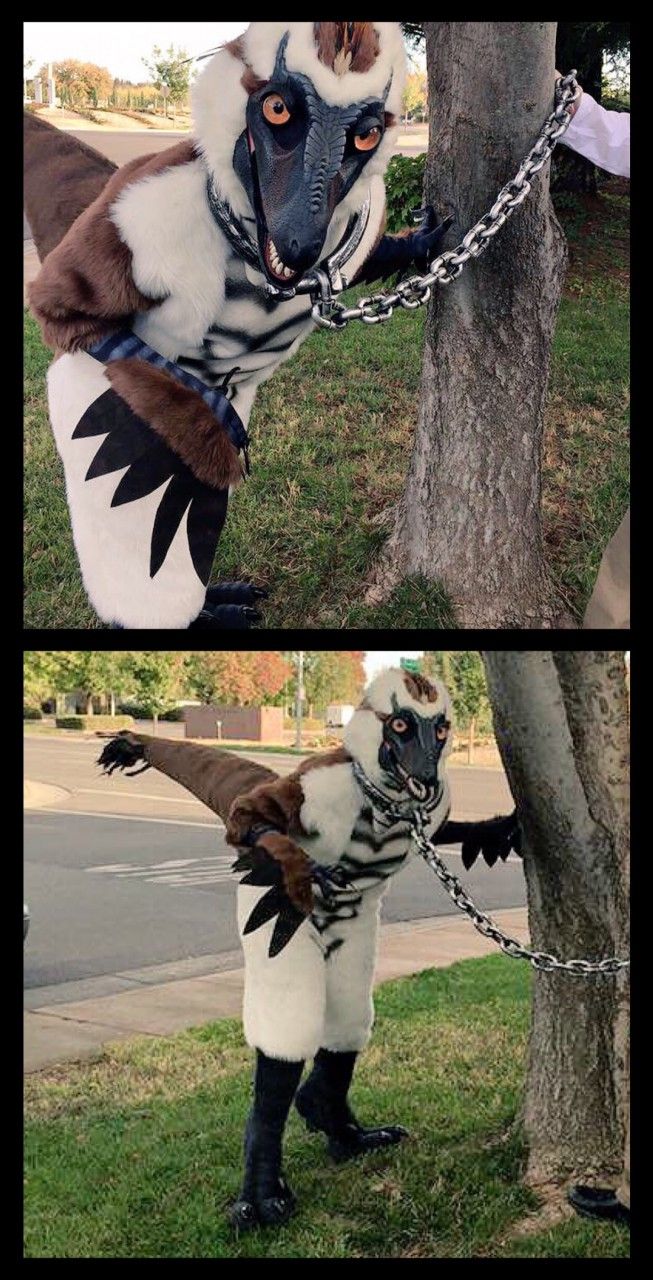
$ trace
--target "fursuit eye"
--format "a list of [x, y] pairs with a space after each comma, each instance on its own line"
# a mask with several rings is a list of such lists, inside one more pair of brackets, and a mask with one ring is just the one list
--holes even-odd
[[439, 726], [436, 730], [436, 737], [438, 741], [444, 741], [447, 736], [447, 728], [444, 726]]
[[391, 725], [392, 730], [400, 734], [405, 733], [408, 727], [406, 721], [400, 717], [392, 718]]
[[370, 151], [376, 147], [380, 140], [381, 136], [381, 130], [378, 126], [374, 126], [364, 132], [354, 136], [354, 147], [360, 151]]
[[290, 113], [281, 95], [274, 93], [267, 96], [264, 100], [262, 106], [263, 115], [267, 122], [273, 125], [282, 125], [287, 123], [290, 119]]

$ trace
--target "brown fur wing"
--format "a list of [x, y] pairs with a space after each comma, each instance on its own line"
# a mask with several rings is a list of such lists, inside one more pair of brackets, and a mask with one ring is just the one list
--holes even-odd
[[38, 253], [41, 260], [59, 243], [78, 216], [95, 200], [118, 167], [94, 149], [71, 135], [41, 119], [28, 110], [24, 114], [24, 206]]

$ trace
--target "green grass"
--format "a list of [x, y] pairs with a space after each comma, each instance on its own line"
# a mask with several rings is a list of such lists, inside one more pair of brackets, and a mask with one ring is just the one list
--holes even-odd
[[251, 1061], [238, 1022], [223, 1021], [167, 1038], [144, 1038], [110, 1046], [95, 1060], [45, 1070], [26, 1079], [25, 1181], [25, 1249], [28, 1257], [312, 1257], [628, 1256], [629, 1234], [616, 1226], [573, 1221], [539, 1234], [513, 1237], [514, 1226], [538, 1208], [535, 1196], [520, 1182], [524, 1153], [516, 1118], [521, 1094], [530, 997], [530, 970], [502, 957], [488, 957], [386, 984], [377, 992], [377, 1026], [355, 1077], [353, 1099], [362, 1119], [402, 1121], [413, 1136], [394, 1151], [339, 1168], [327, 1163], [321, 1138], [308, 1134], [295, 1114], [290, 1121], [286, 1145], [286, 1173], [301, 1202], [297, 1216], [279, 1232], [259, 1231], [236, 1239], [224, 1219], [225, 1208], [239, 1189], [242, 1131], [249, 1104]]
[[[402, 491], [411, 448], [420, 378], [423, 314], [400, 312], [385, 326], [352, 325], [340, 335], [317, 331], [261, 391], [251, 419], [253, 474], [233, 500], [216, 559], [216, 577], [254, 579], [272, 589], [265, 611], [266, 626], [440, 628], [456, 623], [451, 604], [442, 590], [424, 580], [406, 580], [382, 607], [363, 604], [364, 583], [392, 525], [392, 508]], [[546, 433], [544, 488], [545, 529], [552, 574], [575, 615], [582, 616], [603, 549], [622, 516], [628, 501], [627, 392], [628, 382], [628, 197], [616, 181], [596, 201], [570, 201], [560, 215], [570, 231], [570, 268], [554, 344]], [[50, 359], [31, 316], [25, 315], [26, 436], [26, 626], [88, 628], [100, 625], [86, 600], [73, 549], [62, 472], [47, 419], [43, 377]]]

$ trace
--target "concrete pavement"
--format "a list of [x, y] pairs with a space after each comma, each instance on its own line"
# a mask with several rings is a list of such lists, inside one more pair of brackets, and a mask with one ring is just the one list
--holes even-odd
[[[166, 1035], [221, 1018], [240, 1016], [243, 984], [243, 968], [237, 967], [220, 972], [148, 983], [146, 974], [124, 978], [130, 986], [125, 992], [53, 1004], [45, 1003], [24, 1012], [24, 1071], [33, 1072], [60, 1062], [92, 1056], [110, 1042], [138, 1035], [156, 1036]], [[383, 925], [374, 984], [435, 967], [445, 967], [458, 960], [485, 955], [497, 949], [474, 930], [469, 921], [458, 916]], [[495, 921], [521, 942], [528, 940], [526, 908], [496, 912]]]

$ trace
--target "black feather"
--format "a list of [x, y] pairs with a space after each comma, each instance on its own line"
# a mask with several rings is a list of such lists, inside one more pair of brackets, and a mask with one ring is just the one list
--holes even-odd
[[159, 504], [154, 521], [151, 544], [150, 569], [150, 577], [154, 577], [163, 564], [176, 534], [182, 519], [192, 500], [192, 489], [184, 479], [175, 474], [166, 489]]
[[262, 926], [275, 916], [279, 914], [288, 900], [284, 892], [279, 886], [275, 886], [259, 899], [251, 912], [243, 930], [243, 934], [249, 934]]
[[195, 483], [192, 501], [187, 520], [187, 529], [190, 553], [196, 573], [204, 584], [208, 583], [218, 540], [226, 519], [228, 499], [228, 490], [224, 489], [217, 490]]
[[268, 951], [269, 958], [274, 958], [287, 945], [306, 918], [303, 913], [290, 903], [279, 915], [274, 928]]

